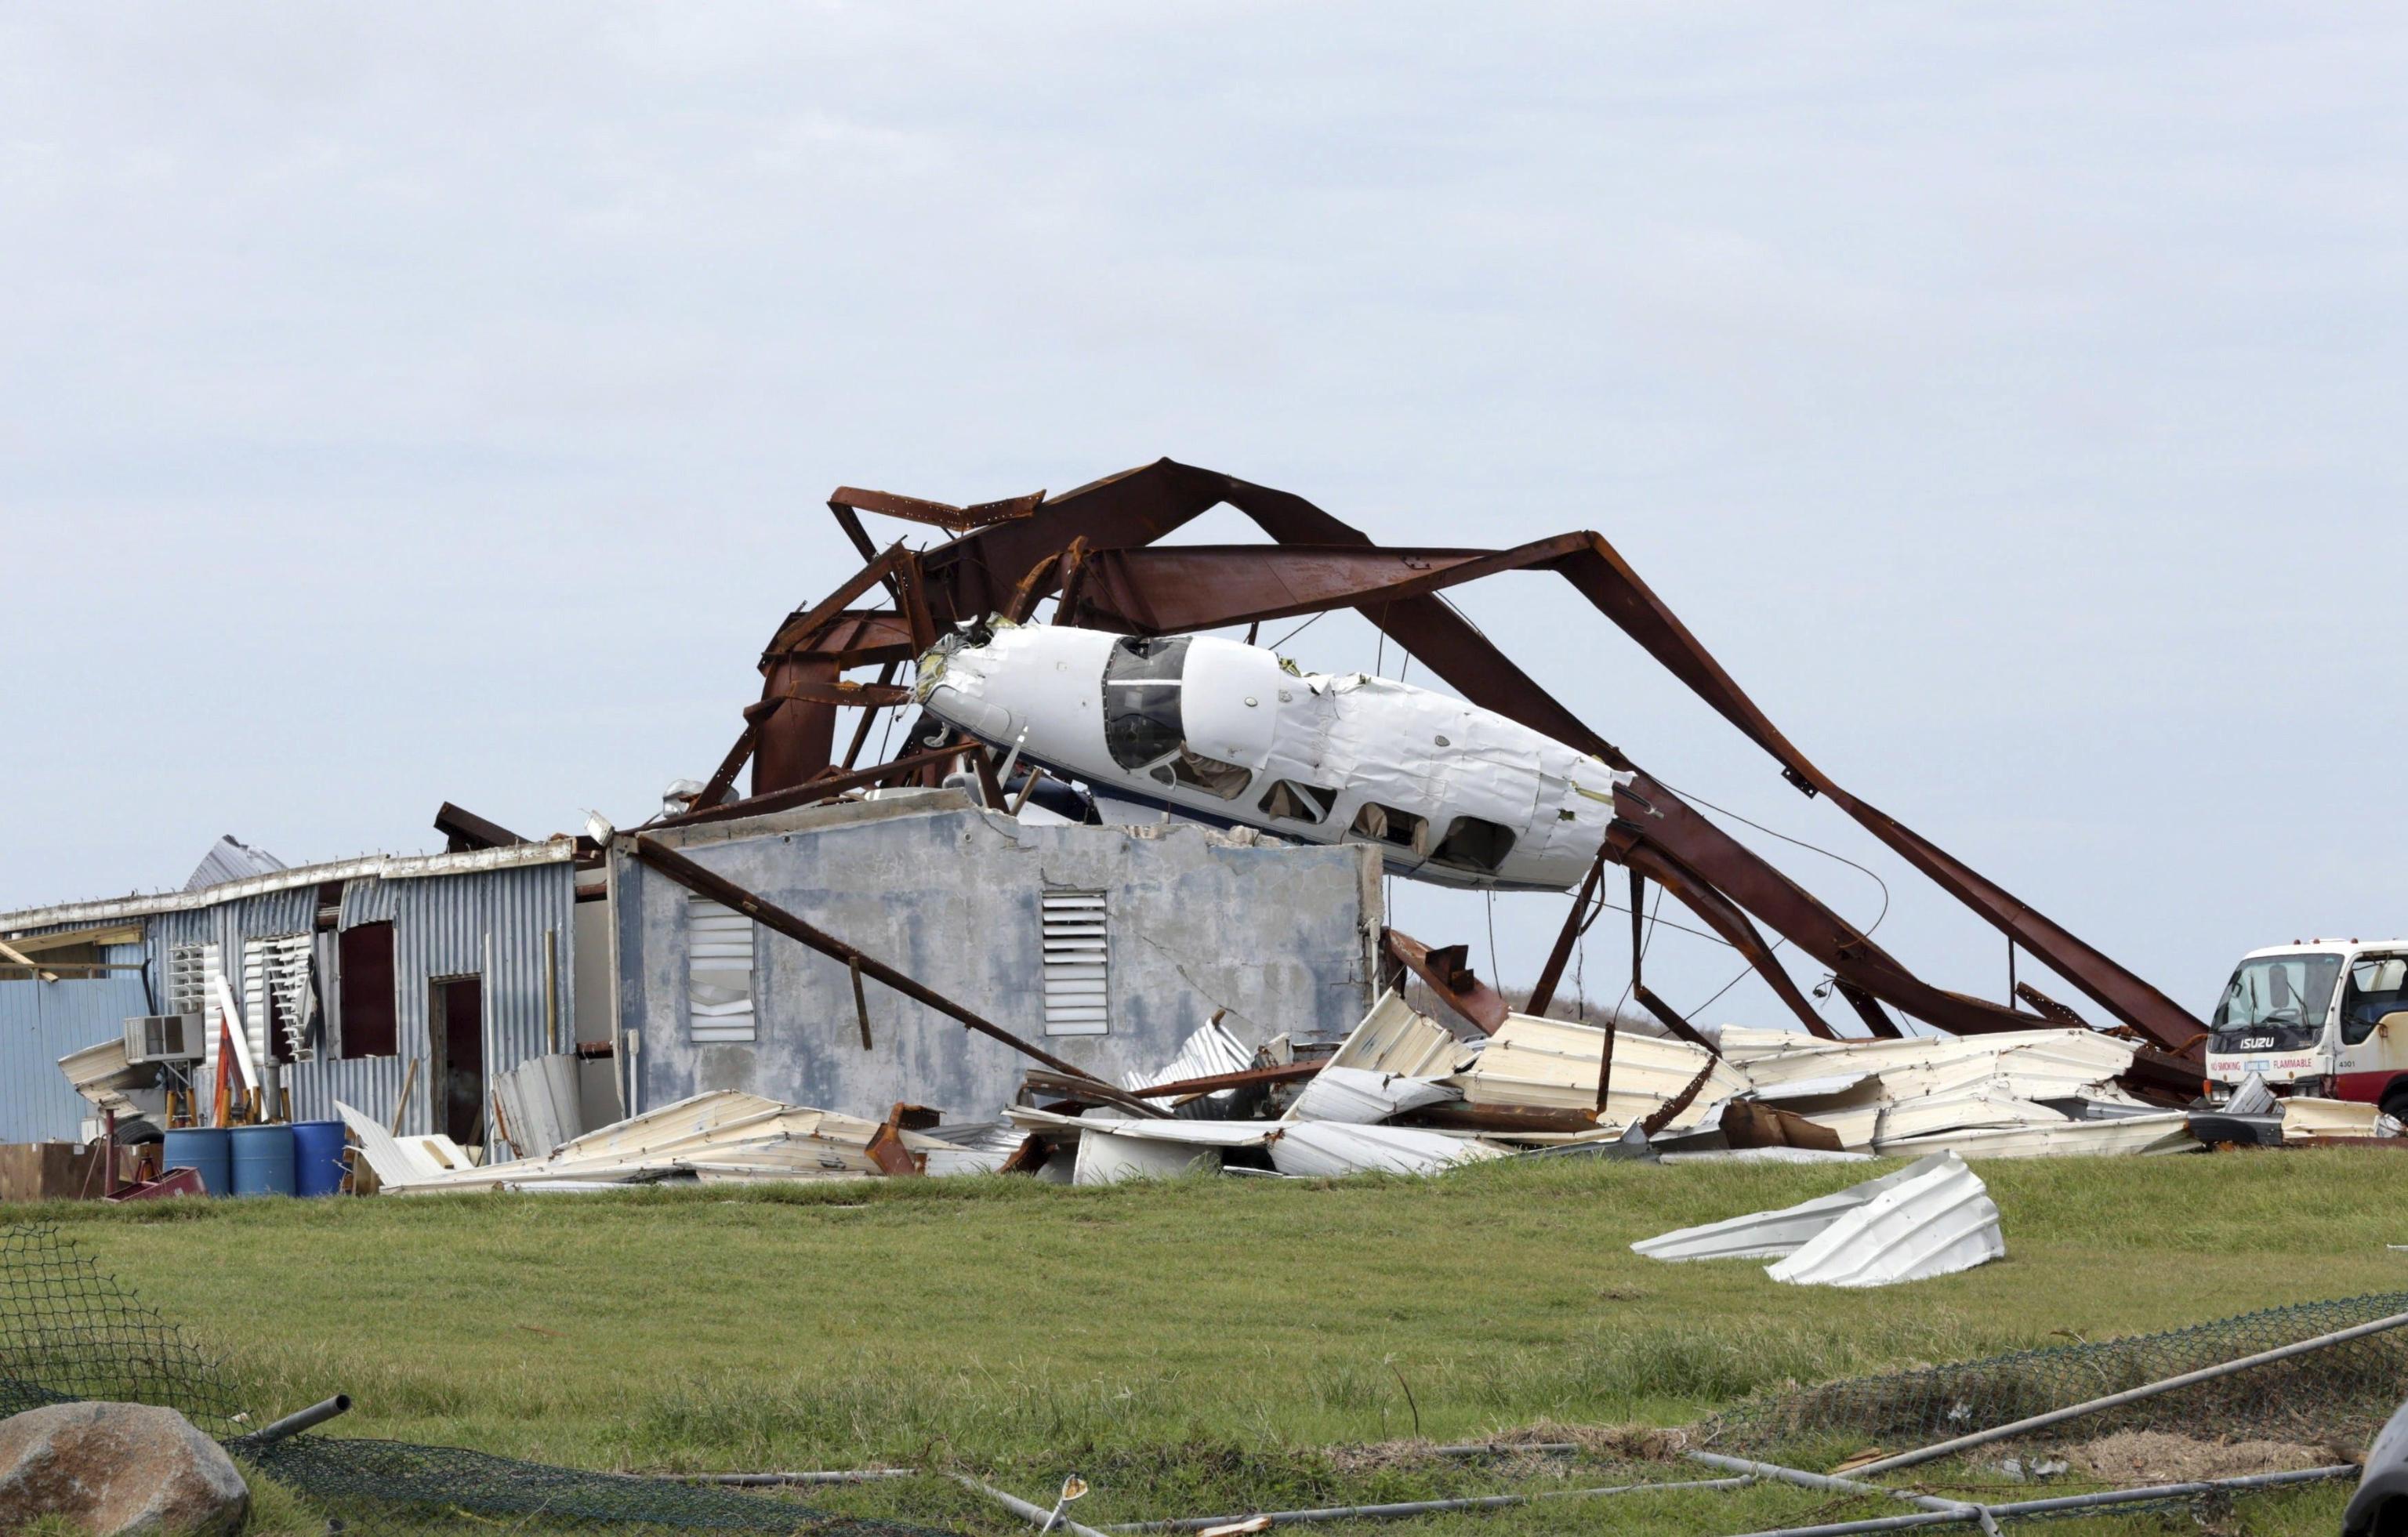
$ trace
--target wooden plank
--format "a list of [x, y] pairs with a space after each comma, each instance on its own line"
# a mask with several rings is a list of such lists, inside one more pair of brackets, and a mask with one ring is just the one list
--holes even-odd
[[142, 943], [146, 936], [142, 925], [135, 924], [68, 931], [11, 939], [7, 942], [15, 951], [27, 955], [36, 955], [48, 950], [79, 945], [101, 945]]

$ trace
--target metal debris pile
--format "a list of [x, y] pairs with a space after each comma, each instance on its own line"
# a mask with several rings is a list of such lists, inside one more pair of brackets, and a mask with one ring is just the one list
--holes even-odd
[[[1082, 1072], [1030, 1068], [1018, 1101], [989, 1121], [948, 1125], [930, 1108], [897, 1103], [881, 1120], [730, 1091], [710, 1091], [509, 1161], [482, 1166], [442, 1136], [397, 1136], [354, 1107], [338, 1106], [380, 1188], [401, 1194], [464, 1190], [575, 1191], [665, 1181], [711, 1183], [1013, 1172], [1082, 1186], [1205, 1172], [1269, 1177], [1325, 1177], [1368, 1172], [1421, 1175], [1507, 1156], [1832, 1160], [1916, 1156], [1915, 1171], [1963, 1170], [1962, 1157], [2157, 1154], [2200, 1148], [2189, 1113], [2149, 1104], [2118, 1082], [2138, 1049], [2131, 1042], [2082, 1028], [2045, 1028], [1963, 1040], [1927, 1038], [1836, 1042], [1783, 1032], [1726, 1027], [1709, 1046], [1511, 1013], [1491, 1035], [1465, 1039], [1389, 992], [1335, 1050], [1299, 1045], [1281, 1036], [1252, 1051], [1215, 1019], [1189, 1038], [1169, 1063], [1116, 1085]], [[1903, 1174], [1857, 1187], [1869, 1201]], [[1783, 1226], [1790, 1213], [1736, 1220]], [[1848, 1191], [1810, 1207], [1853, 1203]]]

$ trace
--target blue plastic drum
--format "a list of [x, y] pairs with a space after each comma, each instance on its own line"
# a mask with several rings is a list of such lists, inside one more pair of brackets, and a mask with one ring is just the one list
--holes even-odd
[[345, 1172], [344, 1156], [346, 1142], [345, 1126], [340, 1121], [324, 1120], [294, 1123], [292, 1129], [294, 1146], [294, 1193], [304, 1198], [339, 1195]]
[[218, 1128], [169, 1129], [165, 1133], [162, 1170], [190, 1167], [198, 1171], [208, 1195], [213, 1197], [230, 1195], [232, 1188], [230, 1130]]
[[231, 1128], [231, 1161], [232, 1193], [238, 1197], [294, 1194], [295, 1161], [294, 1128], [280, 1124]]

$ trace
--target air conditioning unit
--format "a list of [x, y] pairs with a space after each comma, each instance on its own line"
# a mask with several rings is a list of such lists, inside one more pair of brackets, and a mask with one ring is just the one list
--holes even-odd
[[127, 1018], [124, 1022], [124, 1056], [129, 1064], [174, 1061], [194, 1061], [204, 1058], [203, 1016], [197, 1013]]

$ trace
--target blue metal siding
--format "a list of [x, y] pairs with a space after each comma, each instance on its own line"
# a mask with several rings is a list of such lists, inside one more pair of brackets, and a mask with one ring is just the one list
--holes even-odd
[[[35, 979], [0, 981], [0, 1142], [76, 1141], [90, 1106], [69, 1087], [56, 1059], [76, 1050], [122, 1037], [122, 1020], [150, 1013], [141, 972], [121, 971], [92, 979], [64, 978], [50, 984]], [[138, 946], [118, 946], [104, 952], [111, 961], [140, 958]]]

